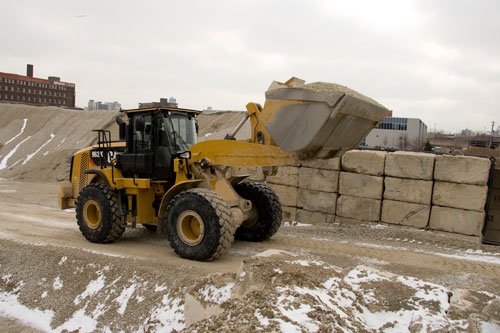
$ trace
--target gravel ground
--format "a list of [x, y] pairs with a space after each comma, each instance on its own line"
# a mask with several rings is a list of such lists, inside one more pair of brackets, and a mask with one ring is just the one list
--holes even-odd
[[[91, 244], [82, 237], [75, 223], [74, 211], [57, 211], [55, 198], [58, 188], [57, 183], [30, 183], [2, 180], [0, 184], [0, 305], [1, 325], [29, 331], [107, 331], [162, 331], [183, 330], [211, 331], [217, 328], [222, 331], [247, 330], [327, 330], [341, 326], [352, 331], [370, 331], [375, 327], [398, 328], [393, 316], [420, 316], [412, 322], [413, 327], [443, 327], [449, 330], [464, 330], [471, 325], [497, 325], [487, 314], [500, 294], [500, 251], [498, 247], [481, 245], [476, 238], [374, 224], [347, 224], [312, 225], [286, 222], [271, 240], [259, 243], [236, 241], [228, 252], [218, 260], [208, 263], [190, 261], [177, 257], [166, 240], [140, 228], [127, 230], [121, 240], [112, 244]], [[267, 257], [252, 257], [269, 249], [290, 253]], [[463, 294], [465, 289], [470, 308], [459, 307], [463, 302], [452, 298]], [[205, 310], [212, 307], [218, 311], [215, 316], [203, 319]], [[435, 298], [429, 302], [422, 298], [422, 291]], [[434, 318], [437, 322], [429, 322], [422, 318]], [[192, 304], [202, 304], [201, 310]], [[379, 318], [374, 323], [368, 318]], [[34, 320], [34, 311], [40, 311]]]

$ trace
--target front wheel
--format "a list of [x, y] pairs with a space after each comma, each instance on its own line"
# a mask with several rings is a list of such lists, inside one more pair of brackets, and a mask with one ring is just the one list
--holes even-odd
[[251, 201], [257, 212], [256, 216], [248, 220], [243, 222], [241, 226], [236, 230], [235, 238], [240, 240], [255, 241], [255, 242], [267, 240], [276, 233], [281, 225], [282, 217], [282, 211], [279, 199], [272, 189], [268, 185], [264, 183], [252, 181], [238, 183], [235, 187], [236, 192], [243, 198]]
[[181, 193], [174, 198], [167, 210], [166, 230], [170, 244], [177, 254], [184, 258], [201, 261], [211, 261], [221, 256], [229, 247], [233, 241], [235, 228], [230, 209], [226, 202], [216, 192], [205, 189], [195, 188]]

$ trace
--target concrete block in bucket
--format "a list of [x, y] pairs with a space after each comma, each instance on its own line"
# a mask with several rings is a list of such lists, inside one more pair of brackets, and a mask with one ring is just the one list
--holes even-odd
[[266, 101], [264, 109], [269, 118], [265, 127], [277, 145], [283, 150], [295, 153], [297, 158], [301, 160], [316, 158], [329, 158], [340, 156], [345, 152], [358, 146], [370, 131], [384, 118], [388, 110], [383, 106], [375, 101], [348, 88], [337, 84], [320, 82], [305, 84], [303, 80], [292, 79], [283, 84], [274, 81], [266, 93]]

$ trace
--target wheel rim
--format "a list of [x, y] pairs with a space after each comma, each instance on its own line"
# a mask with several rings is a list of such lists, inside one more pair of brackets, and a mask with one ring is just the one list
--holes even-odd
[[199, 214], [192, 210], [188, 210], [181, 213], [177, 220], [177, 232], [181, 240], [186, 244], [192, 246], [199, 244], [202, 240], [204, 236], [204, 225], [203, 220]]
[[256, 225], [259, 219], [258, 212], [257, 208], [253, 205], [249, 215], [249, 218], [242, 223], [240, 227], [247, 228], [251, 228]]
[[84, 205], [83, 210], [84, 220], [86, 225], [91, 229], [96, 229], [100, 226], [101, 222], [101, 212], [100, 208], [98, 204], [95, 200], [88, 200]]

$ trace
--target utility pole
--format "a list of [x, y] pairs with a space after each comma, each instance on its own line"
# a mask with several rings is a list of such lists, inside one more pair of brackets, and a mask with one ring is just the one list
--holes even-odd
[[493, 148], [491, 147], [492, 145], [492, 141], [493, 137], [494, 127], [495, 122], [493, 121], [492, 120], [492, 125], [491, 129], [490, 136], [488, 144], [488, 148]]

